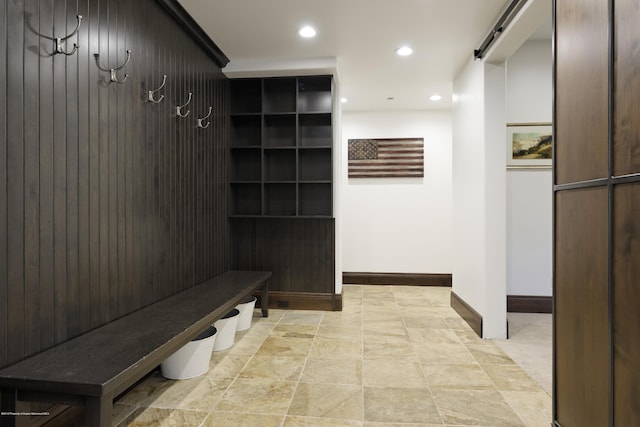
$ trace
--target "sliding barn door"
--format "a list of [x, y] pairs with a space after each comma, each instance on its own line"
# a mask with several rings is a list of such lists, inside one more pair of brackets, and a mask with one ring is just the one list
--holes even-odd
[[640, 3], [634, 0], [555, 0], [555, 73], [554, 130], [555, 134], [554, 193], [554, 414], [556, 425], [564, 427], [605, 426], [640, 426], [640, 29]]

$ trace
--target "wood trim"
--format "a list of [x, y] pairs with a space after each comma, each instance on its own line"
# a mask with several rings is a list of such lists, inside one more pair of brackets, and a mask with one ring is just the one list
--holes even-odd
[[[342, 294], [320, 293], [288, 292], [269, 290], [269, 308], [280, 309], [335, 311], [342, 311]], [[260, 299], [258, 299], [257, 306], [260, 302]]]
[[222, 51], [193, 18], [176, 0], [155, 0], [162, 5], [183, 28], [205, 51], [216, 63], [220, 68], [224, 68], [230, 61]]
[[375, 273], [353, 272], [343, 272], [343, 283], [348, 284], [386, 285], [402, 285], [425, 286], [439, 286], [452, 287], [452, 274], [436, 274], [414, 273]]
[[451, 295], [451, 306], [467, 323], [474, 330], [478, 336], [482, 338], [482, 324], [483, 320], [481, 315], [456, 294], [452, 290]]
[[512, 295], [507, 295], [507, 312], [520, 313], [552, 313], [552, 296], [534, 296]]

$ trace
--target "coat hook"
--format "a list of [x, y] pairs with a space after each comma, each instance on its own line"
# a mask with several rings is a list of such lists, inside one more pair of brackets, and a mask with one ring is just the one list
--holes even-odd
[[207, 122], [206, 125], [203, 125], [203, 120], [207, 119], [211, 114], [212, 112], [212, 107], [209, 107], [209, 109], [208, 113], [205, 117], [199, 118], [197, 120], [197, 127], [202, 128], [207, 128], [210, 124], [210, 122]]
[[126, 50], [127, 58], [123, 64], [115, 68], [111, 68], [109, 69], [101, 67], [99, 61], [99, 53], [94, 54], [95, 59], [97, 65], [100, 70], [110, 73], [110, 82], [122, 83], [127, 80], [129, 76], [125, 73], [123, 80], [118, 80], [117, 75], [117, 71], [125, 67], [128, 63], [130, 59], [131, 55], [131, 50]]
[[74, 31], [68, 35], [64, 37], [60, 38], [55, 38], [55, 49], [54, 54], [63, 54], [69, 56], [74, 54], [78, 50], [79, 46], [78, 44], [74, 43], [72, 51], [65, 51], [64, 47], [66, 43], [66, 40], [73, 36], [79, 31], [83, 17], [80, 14], [76, 15], [77, 21], [77, 25]]
[[151, 102], [155, 103], [159, 103], [164, 99], [164, 95], [160, 95], [160, 96], [157, 100], [154, 98], [154, 94], [159, 91], [165, 86], [166, 82], [167, 74], [163, 75], [163, 81], [161, 85], [158, 89], [154, 90], [149, 90], [148, 93], [148, 100]]
[[186, 103], [181, 106], [176, 106], [176, 112], [179, 117], [183, 117], [183, 118], [188, 116], [190, 112], [190, 110], [187, 110], [186, 113], [182, 113], [182, 109], [188, 105], [191, 101], [192, 97], [192, 93], [190, 92], [189, 91], [188, 101], [187, 99]]

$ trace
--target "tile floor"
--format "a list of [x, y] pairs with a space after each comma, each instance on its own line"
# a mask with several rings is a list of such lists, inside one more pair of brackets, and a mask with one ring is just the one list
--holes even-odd
[[510, 336], [509, 340], [496, 340], [495, 342], [502, 350], [528, 373], [530, 377], [540, 384], [550, 396], [552, 392], [552, 314], [508, 313]]
[[354, 426], [364, 427], [549, 426], [551, 417], [551, 399], [548, 393], [518, 365], [493, 341], [479, 339], [449, 305], [450, 288], [344, 285], [343, 312], [288, 311], [270, 310], [270, 318], [255, 317], [251, 329], [237, 334], [233, 348], [212, 354], [210, 371], [200, 378], [178, 381], [165, 380], [157, 372], [115, 402], [113, 424], [123, 426], [323, 427]]

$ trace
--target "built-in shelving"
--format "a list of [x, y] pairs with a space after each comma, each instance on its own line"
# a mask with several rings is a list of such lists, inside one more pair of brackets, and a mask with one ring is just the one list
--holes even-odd
[[333, 85], [331, 76], [307, 76], [301, 77], [231, 79], [231, 217], [333, 217], [332, 151], [333, 147]]

